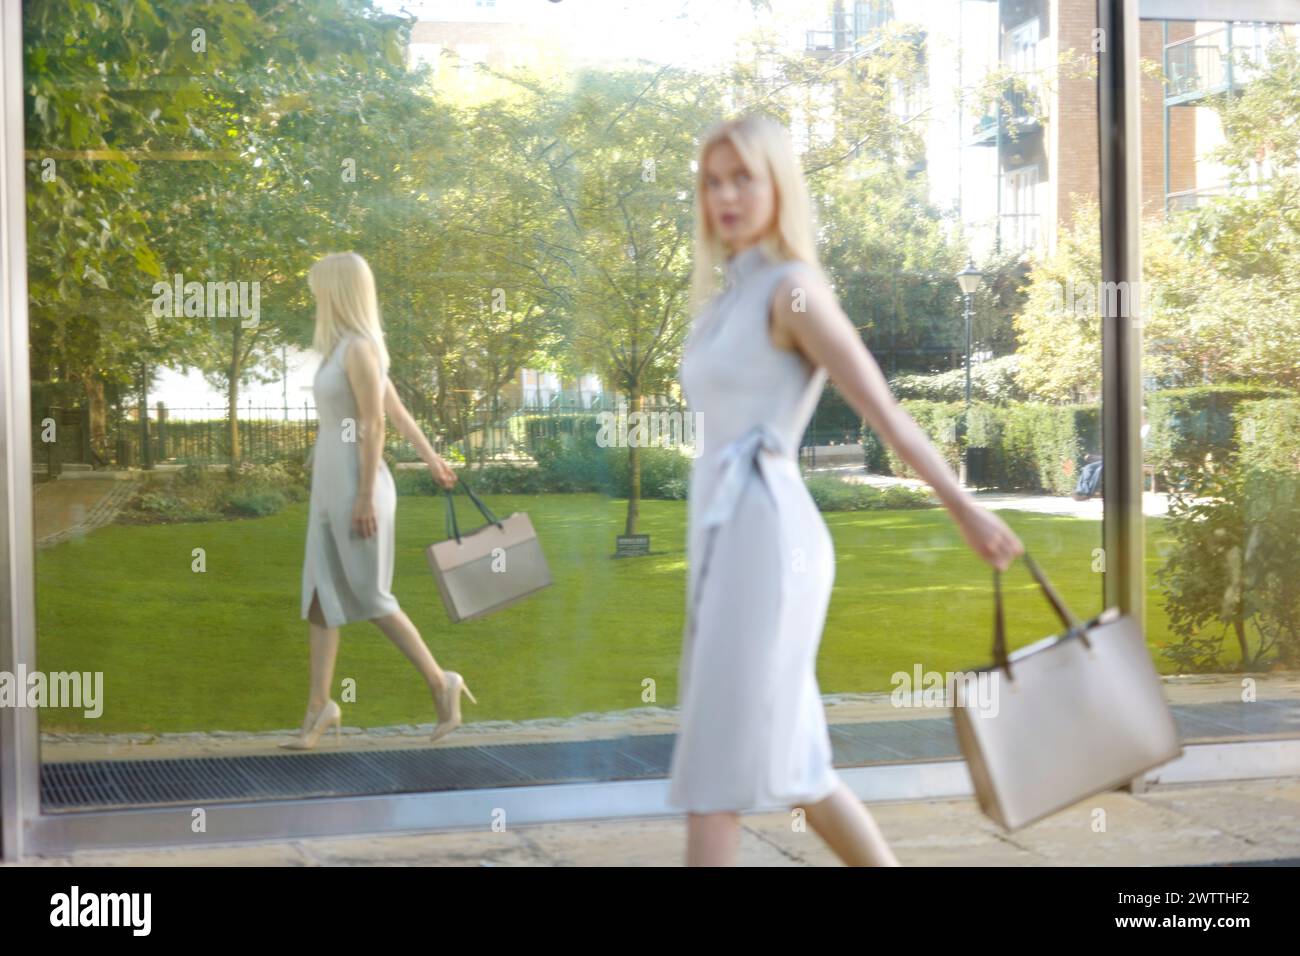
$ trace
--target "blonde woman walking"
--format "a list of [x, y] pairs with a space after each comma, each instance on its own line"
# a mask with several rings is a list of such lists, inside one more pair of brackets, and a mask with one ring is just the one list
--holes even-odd
[[317, 303], [313, 348], [324, 357], [312, 385], [320, 424], [313, 452], [311, 502], [302, 576], [301, 616], [310, 622], [311, 678], [308, 708], [299, 737], [284, 747], [310, 750], [331, 725], [339, 732], [342, 711], [330, 694], [341, 625], [369, 619], [408, 657], [429, 685], [439, 718], [432, 740], [439, 739], [459, 726], [461, 691], [473, 698], [459, 673], [441, 669], [392, 593], [396, 492], [392, 474], [382, 459], [385, 413], [391, 415], [399, 432], [414, 445], [438, 484], [450, 489], [458, 479], [446, 461], [437, 455], [387, 379], [389, 359], [380, 322], [373, 274], [364, 259], [352, 252], [325, 256], [312, 266], [307, 280]]
[[[808, 192], [785, 129], [771, 119], [753, 115], [720, 124], [707, 134], [698, 158], [692, 325], [678, 374], [689, 408], [700, 419], [688, 497], [688, 560], [687, 617], [679, 679], [680, 727], [671, 761], [669, 802], [689, 813], [687, 861], [691, 866], [734, 863], [741, 810], [781, 807], [802, 808], [811, 827], [849, 865], [899, 865], [873, 818], [837, 774], [814, 666], [836, 567], [831, 536], [801, 478], [797, 446], [828, 376], [872, 429], [932, 486], [979, 557], [1003, 570], [1025, 549], [999, 517], [977, 505], [911, 417], [897, 405], [878, 366], [830, 288], [816, 257]], [[715, 267], [723, 266], [726, 286], [715, 295]]]

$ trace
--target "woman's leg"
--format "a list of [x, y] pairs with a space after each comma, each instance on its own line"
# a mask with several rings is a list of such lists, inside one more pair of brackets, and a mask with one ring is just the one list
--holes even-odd
[[308, 711], [304, 724], [303, 733], [308, 730], [314, 717], [330, 698], [333, 675], [339, 642], [339, 629], [327, 626], [320, 606], [318, 593], [314, 592], [309, 614], [311, 677]]
[[896, 866], [900, 865], [871, 814], [841, 779], [838, 786], [828, 797], [806, 808], [806, 818], [814, 829], [845, 864], [852, 866]]
[[687, 866], [734, 866], [736, 858], [740, 826], [739, 814], [730, 812], [688, 815], [687, 854]]
[[436, 701], [445, 690], [446, 680], [443, 671], [422, 639], [418, 631], [404, 612], [400, 610], [386, 616], [372, 619], [381, 630], [409, 659], [425, 679]]

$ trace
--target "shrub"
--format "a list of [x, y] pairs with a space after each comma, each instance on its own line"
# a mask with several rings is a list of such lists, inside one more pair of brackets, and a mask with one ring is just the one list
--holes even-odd
[[208, 502], [205, 498], [177, 495], [166, 489], [150, 484], [143, 488], [124, 506], [117, 519], [123, 523], [161, 523], [215, 520], [222, 516]]
[[1157, 576], [1165, 590], [1165, 609], [1179, 642], [1165, 649], [1164, 654], [1187, 671], [1218, 671], [1226, 668], [1220, 659], [1230, 634], [1240, 670], [1261, 669], [1273, 662], [1293, 667], [1300, 662], [1300, 574], [1296, 573], [1296, 541], [1300, 539], [1300, 473], [1228, 466], [1202, 470], [1171, 496], [1167, 525], [1175, 542]]
[[1236, 406], [1235, 442], [1240, 458], [1241, 467], [1295, 474], [1300, 473], [1300, 398], [1243, 401]]
[[[692, 459], [671, 448], [648, 447], [640, 449], [641, 477], [641, 496], [648, 499], [678, 498], [676, 491], [689, 477]], [[606, 453], [608, 484], [604, 490], [615, 497], [625, 498], [631, 493], [631, 475], [628, 448], [607, 448], [601, 450]], [[673, 494], [665, 494], [665, 486], [672, 486]], [[679, 497], [686, 497], [683, 491]]]
[[861, 483], [848, 482], [836, 477], [827, 475], [810, 475], [804, 481], [819, 510], [825, 512], [917, 508], [933, 507], [936, 503], [928, 491], [899, 485], [882, 489], [877, 487]]
[[874, 474], [892, 474], [885, 444], [864, 422], [861, 429], [860, 438], [864, 451], [864, 464], [867, 471]]
[[674, 478], [667, 478], [660, 487], [661, 497], [665, 499], [676, 500], [686, 500], [688, 496], [688, 486], [689, 482], [687, 478]]
[[[535, 467], [520, 465], [492, 465], [476, 470], [468, 471], [462, 467], [453, 469], [459, 474], [468, 476], [468, 483], [477, 492], [500, 494], [540, 494], [546, 491], [544, 478]], [[397, 470], [393, 471], [395, 486], [399, 495], [414, 495], [419, 496], [442, 495], [445, 489], [434, 481], [433, 476], [427, 468]], [[457, 494], [464, 494], [462, 489]]]
[[1173, 486], [1188, 481], [1195, 484], [1208, 454], [1219, 465], [1226, 466], [1238, 451], [1234, 431], [1234, 414], [1239, 405], [1263, 399], [1295, 398], [1294, 392], [1280, 388], [1235, 384], [1166, 389], [1151, 394], [1147, 402], [1149, 430], [1147, 457]]
[[250, 517], [264, 517], [277, 512], [283, 508], [287, 499], [283, 493], [273, 490], [251, 490], [231, 493], [227, 498], [226, 509], [229, 514]]
[[[627, 448], [571, 447], [552, 447], [541, 453], [538, 467], [496, 466], [470, 473], [469, 481], [476, 492], [525, 494], [595, 492], [622, 498], [629, 494]], [[811, 475], [806, 482], [819, 508], [826, 511], [930, 507], [936, 504], [927, 490], [898, 487], [882, 489], [825, 475]], [[647, 499], [686, 500], [692, 459], [672, 449], [642, 448], [642, 497]], [[434, 486], [431, 475], [425, 470], [397, 473], [398, 493], [422, 495], [442, 494], [443, 488]]]
[[[533, 450], [538, 470], [544, 477], [543, 483], [546, 490], [559, 493], [608, 491], [611, 485], [609, 449], [598, 446], [593, 434], [580, 440], [572, 436], [553, 436], [539, 439]], [[625, 457], [627, 449], [620, 449]]]
[[[1085, 451], [1099, 451], [1100, 416], [1095, 404], [1059, 405], [1025, 402], [996, 405], [983, 402], [972, 403], [968, 414], [963, 404], [905, 400], [899, 404], [914, 418], [954, 471], [958, 471], [965, 447], [990, 449], [988, 484], [994, 487], [1065, 494], [1073, 490]], [[864, 426], [863, 434], [868, 470], [908, 477], [920, 477]], [[873, 467], [873, 462], [883, 458], [884, 468]]]
[[304, 500], [309, 494], [309, 478], [300, 457], [287, 457], [265, 462], [243, 462], [237, 469], [211, 469], [198, 462], [189, 462], [169, 478], [157, 473], [143, 479], [137, 492], [121, 511], [117, 520], [124, 523], [185, 522], [211, 521], [233, 516], [261, 517], [278, 512], [290, 501]]

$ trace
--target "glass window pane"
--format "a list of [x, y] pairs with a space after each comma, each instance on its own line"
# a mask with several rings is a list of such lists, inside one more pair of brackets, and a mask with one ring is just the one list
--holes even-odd
[[1297, 661], [1300, 564], [1300, 461], [1295, 438], [1300, 338], [1288, 207], [1296, 182], [1295, 145], [1286, 133], [1300, 108], [1296, 24], [1224, 21], [1144, 22], [1151, 52], [1162, 51], [1163, 84], [1156, 89], [1142, 130], [1166, 131], [1158, 161], [1144, 165], [1143, 191], [1150, 198], [1143, 236], [1144, 485], [1152, 516], [1148, 521], [1148, 636], [1176, 704], [1180, 727], [1187, 739], [1294, 736], [1295, 702], [1279, 672]]
[[[679, 727], [690, 556], [688, 503], [700, 421], [678, 374], [698, 313], [690, 303], [701, 139], [720, 116], [760, 109], [786, 126], [810, 191], [817, 259], [893, 394], [972, 495], [1011, 526], [1079, 619], [1103, 610], [1100, 297], [1095, 3], [809, 2], [564, 3], [319, 0], [271, 15], [259, 2], [170, 2], [146, 8], [29, 3], [24, 12], [38, 648], [44, 670], [88, 675], [84, 706], [48, 707], [41, 716], [46, 811], [665, 778]], [[1263, 672], [1295, 661], [1296, 607], [1297, 326], [1287, 202], [1297, 157], [1278, 112], [1296, 100], [1293, 26], [1145, 21], [1142, 131], [1147, 641], [1186, 740], [1289, 732], [1285, 688]], [[788, 611], [800, 634], [815, 633], [815, 685], [836, 767], [960, 758], [945, 689], [992, 658], [992, 575], [919, 474], [828, 380], [798, 441], [799, 476], [834, 548], [834, 584], [820, 629], [818, 602]], [[1061, 632], [1061, 622], [1019, 561], [1002, 579], [1013, 647]], [[333, 326], [365, 328], [366, 281], [372, 276], [383, 345], [370, 390]], [[452, 498], [461, 537], [485, 544], [474, 565], [429, 549], [456, 539], [425, 443], [463, 479]], [[535, 532], [550, 582], [494, 609], [494, 572], [535, 561], [527, 528]], [[440, 668], [464, 676], [463, 725], [435, 741]], [[374, 511], [353, 509], [363, 460], [375, 462]], [[308, 622], [314, 594], [338, 638]], [[958, 284], [968, 264], [979, 272], [969, 295]], [[1243, 706], [1243, 687], [1268, 706]]]

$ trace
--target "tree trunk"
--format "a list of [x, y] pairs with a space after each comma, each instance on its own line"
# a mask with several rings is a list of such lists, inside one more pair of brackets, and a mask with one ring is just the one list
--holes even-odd
[[478, 470], [482, 471], [486, 466], [489, 449], [489, 444], [493, 438], [494, 418], [493, 409], [494, 401], [479, 406], [477, 413], [481, 420], [485, 419], [480, 433], [481, 440], [477, 457], [478, 463]]
[[[636, 527], [639, 516], [639, 507], [641, 495], [641, 460], [639, 442], [629, 441], [629, 490], [627, 514], [624, 535], [632, 535], [636, 533]], [[639, 385], [634, 385], [631, 392], [630, 412], [629, 417], [635, 413], [639, 423], [643, 399]], [[628, 433], [630, 438], [635, 432], [630, 423]]]
[[460, 438], [464, 443], [465, 447], [464, 452], [465, 464], [467, 469], [472, 468], [474, 460], [474, 450], [472, 446], [472, 433], [470, 427], [469, 413], [464, 402], [459, 402], [457, 406], [457, 419], [459, 423]]
[[228, 424], [230, 455], [229, 467], [233, 471], [238, 468], [241, 456], [237, 414], [238, 388], [240, 373], [239, 353], [241, 336], [238, 327], [234, 330], [228, 377]]
[[89, 443], [95, 454], [105, 461], [110, 459], [107, 430], [107, 415], [104, 383], [91, 367], [80, 369], [78, 377], [83, 389], [89, 412]]
[[1248, 640], [1243, 617], [1239, 614], [1233, 619], [1233, 627], [1238, 641], [1241, 658], [1240, 668], [1243, 670], [1250, 670], [1253, 664], [1249, 653]]

